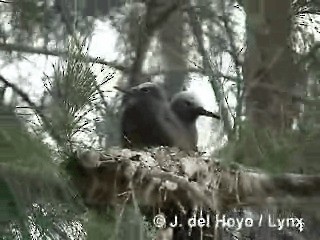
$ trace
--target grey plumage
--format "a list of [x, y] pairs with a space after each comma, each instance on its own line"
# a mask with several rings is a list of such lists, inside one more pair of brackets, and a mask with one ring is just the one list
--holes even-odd
[[201, 105], [199, 101], [195, 96], [195, 95], [187, 91], [183, 91], [178, 93], [172, 98], [171, 103], [171, 109], [176, 115], [182, 123], [190, 138], [193, 148], [196, 148], [197, 143], [198, 139], [198, 135], [196, 127], [196, 121], [200, 115], [220, 119], [220, 116], [204, 109]]
[[122, 142], [124, 147], [133, 148], [131, 147], [138, 148], [152, 146], [176, 146], [185, 150], [194, 150], [191, 137], [170, 107], [170, 103], [167, 99], [165, 92], [159, 84], [148, 82], [126, 90], [118, 88], [117, 89], [125, 93], [123, 103], [124, 109], [121, 121]]

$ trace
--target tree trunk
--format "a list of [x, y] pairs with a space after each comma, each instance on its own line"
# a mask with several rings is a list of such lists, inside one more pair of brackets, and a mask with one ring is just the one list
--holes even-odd
[[288, 44], [288, 40], [290, 36], [291, 19], [290, 14], [291, 0], [278, 1], [274, 0], [267, 0], [251, 1], [247, 0], [244, 5], [247, 16], [247, 51], [243, 69], [244, 75], [246, 96], [245, 100], [246, 104], [246, 114], [253, 127], [267, 129], [276, 134], [292, 128], [293, 120], [299, 115], [299, 105], [293, 98], [293, 94], [296, 94], [296, 89], [299, 83], [304, 80], [303, 74], [296, 65], [293, 60], [292, 52]]
[[168, 96], [170, 97], [177, 92], [182, 90], [185, 78], [187, 74], [187, 61], [186, 63], [187, 55], [186, 50], [183, 45], [184, 34], [183, 11], [177, 11], [171, 15], [160, 31], [160, 35], [159, 37], [161, 45], [161, 53], [164, 65], [167, 70], [169, 70], [165, 77], [165, 83], [167, 90]]

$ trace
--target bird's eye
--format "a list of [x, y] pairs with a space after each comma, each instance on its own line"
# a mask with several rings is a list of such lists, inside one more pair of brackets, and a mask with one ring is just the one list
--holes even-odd
[[191, 106], [193, 104], [189, 101], [185, 101], [185, 105], [187, 106]]
[[150, 92], [150, 89], [145, 87], [140, 89], [142, 90], [141, 91], [146, 93]]

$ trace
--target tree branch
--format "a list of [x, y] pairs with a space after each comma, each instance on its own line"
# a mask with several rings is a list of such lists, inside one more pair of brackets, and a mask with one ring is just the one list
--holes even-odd
[[[5, 43], [0, 43], [0, 50], [11, 52], [12, 51], [19, 52], [23, 52], [33, 54], [40, 54], [53, 56], [60, 57], [66, 56], [68, 53], [67, 51], [53, 50], [42, 48], [33, 47], [20, 45]], [[111, 62], [105, 61], [99, 58], [87, 57], [87, 61], [97, 63], [113, 68], [117, 70], [124, 71], [124, 72], [128, 71], [127, 67], [124, 66], [115, 62]]]
[[229, 137], [231, 136], [233, 131], [232, 130], [231, 122], [229, 118], [228, 110], [225, 105], [224, 99], [222, 91], [222, 88], [214, 77], [215, 75], [215, 71], [211, 68], [210, 63], [210, 58], [206, 50], [205, 50], [203, 38], [203, 32], [202, 27], [198, 18], [197, 14], [195, 13], [193, 8], [189, 7], [188, 9], [188, 13], [190, 21], [190, 25], [192, 29], [193, 33], [194, 36], [197, 42], [198, 51], [202, 57], [203, 65], [204, 70], [209, 77], [210, 81], [212, 85], [215, 96], [221, 110], [221, 113], [224, 125], [224, 128]]

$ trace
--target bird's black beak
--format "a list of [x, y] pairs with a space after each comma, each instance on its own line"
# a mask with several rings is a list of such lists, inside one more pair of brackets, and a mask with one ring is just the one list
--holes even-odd
[[208, 111], [201, 107], [200, 107], [196, 109], [198, 110], [197, 111], [199, 115], [207, 116], [210, 117], [218, 119], [222, 118], [220, 116], [212, 112]]
[[125, 94], [132, 95], [132, 90], [123, 88], [118, 86], [115, 86], [114, 88], [119, 91]]

